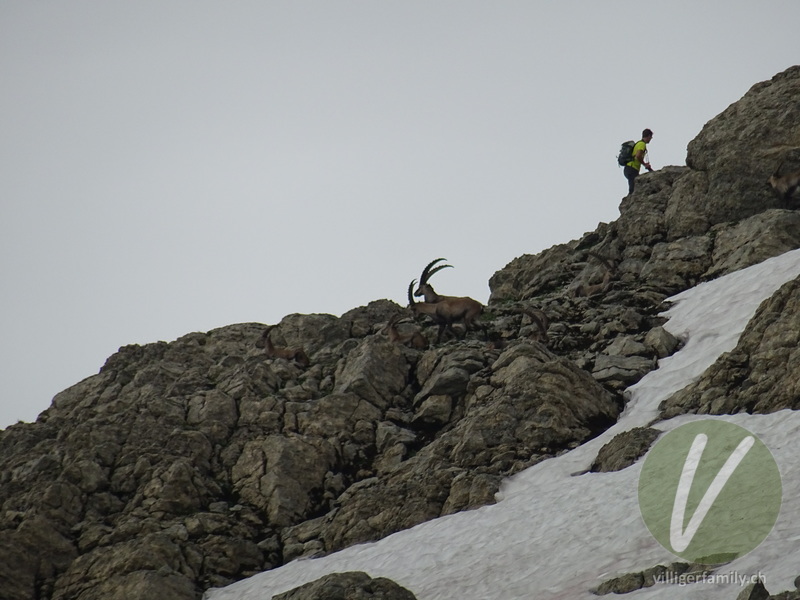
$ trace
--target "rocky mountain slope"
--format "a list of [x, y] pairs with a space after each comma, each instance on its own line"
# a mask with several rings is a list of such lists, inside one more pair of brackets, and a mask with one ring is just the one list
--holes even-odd
[[[768, 315], [758, 309], [770, 305], [771, 297], [800, 276], [800, 248], [687, 290], [671, 298], [665, 328], [686, 341], [677, 353], [658, 362], [660, 367], [626, 390], [626, 409], [612, 428], [571, 451], [539, 463], [503, 481], [496, 504], [435, 519], [371, 543], [361, 544], [315, 559], [297, 561], [206, 593], [203, 600], [256, 600], [280, 595], [312, 583], [349, 581], [339, 575], [353, 571], [390, 579], [414, 593], [418, 599], [505, 600], [589, 600], [605, 593], [629, 593], [638, 600], [726, 600], [739, 597], [746, 585], [761, 583], [773, 590], [794, 589], [798, 573], [796, 560], [797, 516], [800, 512], [800, 465], [796, 460], [796, 433], [800, 423], [800, 413], [787, 408], [770, 414], [689, 415], [660, 419], [663, 403], [735, 349], [748, 330]], [[736, 468], [737, 479], [725, 484], [729, 499], [741, 503], [732, 522], [727, 501], [716, 502], [700, 528], [694, 549], [677, 560], [674, 539], [655, 538], [648, 515], [667, 525], [673, 509], [670, 490], [661, 489], [646, 510], [639, 483], [677, 485], [675, 467], [687, 448], [677, 449], [670, 466], [652, 461], [684, 426], [709, 433], [709, 442], [721, 443], [720, 430], [753, 433], [769, 449], [761, 458]], [[774, 496], [778, 464], [780, 472], [782, 504], [777, 522], [770, 524], [764, 508]], [[752, 552], [739, 546], [743, 556], [734, 559], [731, 545], [757, 543], [761, 523], [768, 538]], [[725, 557], [723, 564], [695, 565], [692, 557]], [[702, 456], [706, 472], [716, 473], [712, 451]], [[653, 432], [658, 438], [656, 447], [647, 448], [653, 439], [643, 434]], [[730, 456], [725, 451], [718, 456], [717, 467]], [[673, 476], [664, 477], [663, 468], [671, 468]]]
[[[779, 164], [785, 173], [800, 166], [800, 66], [761, 83], [707, 124], [688, 148], [687, 167], [669, 167], [638, 179], [636, 193], [622, 201], [619, 218], [574, 241], [531, 256], [520, 256], [494, 275], [482, 330], [418, 350], [393, 341], [381, 330], [394, 315], [406, 315], [405, 308], [381, 299], [342, 315], [288, 315], [269, 333], [274, 346], [302, 348], [309, 362], [272, 356], [263, 341], [264, 324], [241, 324], [184, 336], [174, 342], [122, 347], [97, 374], [60, 393], [34, 424], [17, 424], [0, 433], [0, 588], [9, 600], [155, 597], [171, 600], [196, 599], [209, 587], [220, 586], [300, 557], [318, 555], [384, 536], [433, 518], [491, 503], [502, 478], [580, 445], [613, 425], [625, 403], [625, 390], [681, 344], [659, 325], [665, 297], [800, 246], [800, 218], [789, 198], [779, 197], [766, 182]], [[766, 314], [780, 325], [753, 325], [738, 348], [694, 385], [665, 402], [664, 414], [797, 409], [791, 358], [796, 344], [791, 325], [798, 318], [791, 286], [776, 294]], [[533, 316], [542, 309], [550, 321], [545, 344]], [[388, 590], [391, 586], [357, 577], [360, 588]], [[435, 328], [424, 329], [430, 343], [435, 340]], [[610, 468], [600, 456], [597, 469]]]

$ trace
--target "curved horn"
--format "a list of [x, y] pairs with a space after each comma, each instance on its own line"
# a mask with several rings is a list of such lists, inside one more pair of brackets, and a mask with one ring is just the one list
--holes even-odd
[[409, 306], [414, 306], [415, 302], [413, 298], [413, 289], [416, 283], [416, 279], [413, 279], [409, 285], [408, 290], [408, 294]]
[[444, 265], [440, 265], [430, 270], [427, 274], [426, 282], [432, 275], [441, 270], [445, 268], [453, 268], [452, 265], [446, 264]]
[[437, 267], [432, 273], [431, 269], [436, 263], [448, 260], [444, 258], [439, 258], [430, 262], [423, 270], [420, 279], [420, 286], [426, 283], [428, 278], [439, 269], [444, 268], [444, 266]]
[[588, 256], [593, 257], [599, 261], [607, 270], [612, 272], [616, 270], [611, 260], [591, 250], [587, 252]]

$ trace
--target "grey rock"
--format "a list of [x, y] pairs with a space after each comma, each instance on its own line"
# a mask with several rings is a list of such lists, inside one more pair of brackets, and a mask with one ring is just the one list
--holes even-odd
[[766, 259], [800, 247], [800, 212], [778, 209], [771, 209], [740, 222], [720, 225], [710, 232], [714, 237], [714, 247], [712, 255], [712, 265], [703, 276], [704, 279], [711, 279], [761, 262]]
[[662, 327], [658, 326], [650, 330], [646, 335], [644, 341], [644, 345], [654, 354], [659, 358], [664, 358], [671, 355], [676, 350], [680, 343], [678, 339]]
[[704, 194], [688, 198], [676, 213], [693, 213], [713, 224], [743, 220], [767, 209], [779, 207], [780, 203], [766, 182], [779, 163], [791, 149], [786, 146], [786, 140], [796, 139], [800, 126], [800, 103], [796, 102], [800, 66], [794, 66], [766, 81], [754, 85], [743, 97], [707, 123], [698, 136], [688, 144], [686, 161], [688, 166], [703, 179]]
[[351, 392], [384, 411], [390, 405], [387, 400], [402, 391], [406, 384], [409, 368], [399, 345], [389, 342], [385, 337], [373, 336], [364, 340], [348, 354], [342, 369], [336, 373], [337, 386], [336, 391], [342, 393]]
[[619, 594], [627, 594], [643, 588], [651, 587], [657, 583], [661, 583], [665, 585], [685, 585], [702, 576], [709, 573], [708, 569], [700, 565], [695, 565], [684, 563], [673, 563], [669, 565], [658, 565], [640, 572], [624, 574], [605, 581], [592, 592], [596, 595]]
[[656, 429], [638, 427], [622, 433], [616, 436], [601, 448], [590, 469], [593, 472], [610, 472], [622, 470], [633, 464], [646, 453], [661, 433]]
[[737, 595], [736, 600], [769, 600], [770, 596], [769, 592], [766, 589], [761, 581], [752, 583], [744, 587], [741, 592]]
[[347, 572], [328, 575], [290, 591], [274, 596], [273, 600], [416, 600], [415, 594], [386, 578], [372, 578], [362, 572]]
[[594, 368], [592, 372], [592, 376], [599, 381], [607, 381], [611, 380], [628, 384], [633, 384], [653, 369], [655, 365], [653, 359], [640, 356], [622, 356], [601, 354], [597, 356]]
[[707, 236], [692, 236], [669, 242], [658, 243], [654, 246], [650, 258], [644, 266], [640, 275], [642, 279], [663, 289], [675, 291], [679, 291], [695, 285], [700, 282], [703, 275], [711, 265], [711, 258], [712, 240]]
[[[447, 395], [431, 395], [421, 402], [415, 412], [413, 421], [416, 426], [437, 425], [441, 426], [449, 422], [452, 411], [453, 402], [451, 397]], [[466, 380], [463, 385], [466, 387]]]
[[286, 436], [270, 435], [263, 439], [247, 442], [239, 459], [233, 467], [231, 473], [235, 489], [241, 499], [264, 512], [273, 526], [284, 527], [296, 522], [313, 509], [312, 492], [323, 487], [324, 477], [333, 465], [335, 458], [334, 450], [330, 445], [320, 441], [316, 442], [296, 436]]
[[619, 335], [605, 349], [603, 353], [612, 356], [622, 356], [626, 357], [640, 355], [645, 355], [649, 354], [648, 347], [643, 343], [637, 340], [635, 336], [625, 335]]
[[391, 447], [398, 443], [403, 444], [413, 444], [418, 440], [417, 436], [413, 431], [399, 426], [393, 423], [386, 421], [378, 423], [376, 431], [376, 445], [379, 452]]
[[619, 207], [620, 216], [616, 223], [616, 230], [622, 243], [626, 246], [634, 246], [650, 248], [667, 240], [666, 214], [676, 186], [691, 174], [686, 167], [668, 167], [652, 173], [644, 174], [637, 179], [637, 188], [635, 194], [624, 197]]

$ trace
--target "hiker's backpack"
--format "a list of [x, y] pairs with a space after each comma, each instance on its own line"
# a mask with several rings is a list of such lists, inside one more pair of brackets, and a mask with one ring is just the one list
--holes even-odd
[[633, 150], [635, 146], [636, 142], [632, 140], [622, 143], [621, 148], [619, 154], [617, 158], [619, 166], [626, 166], [629, 161], [630, 163], [633, 159]]

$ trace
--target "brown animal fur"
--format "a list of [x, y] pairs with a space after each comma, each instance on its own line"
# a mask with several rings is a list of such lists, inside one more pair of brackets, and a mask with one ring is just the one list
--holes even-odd
[[606, 258], [594, 252], [590, 251], [589, 256], [596, 258], [603, 266], [605, 270], [602, 281], [599, 283], [593, 284], [583, 283], [577, 286], [574, 290], [574, 296], [579, 297], [590, 297], [604, 292], [608, 290], [613, 275], [615, 271], [614, 265]]
[[549, 337], [547, 332], [549, 325], [549, 320], [546, 314], [542, 310], [534, 308], [527, 308], [524, 311], [531, 319], [536, 328], [529, 336], [532, 341], [541, 342], [545, 344], [549, 344]]
[[438, 302], [415, 302], [413, 290], [417, 280], [413, 280], [409, 286], [408, 291], [409, 306], [415, 314], [430, 315], [439, 326], [437, 338], [437, 343], [441, 341], [445, 330], [449, 330], [454, 336], [458, 337], [452, 325], [459, 322], [464, 324], [464, 336], [474, 324], [476, 319], [482, 314], [484, 308], [482, 304], [472, 298], [464, 297], [440, 297]]
[[394, 314], [381, 332], [386, 334], [390, 342], [399, 343], [417, 349], [426, 349], [428, 346], [428, 341], [417, 328], [411, 331], [401, 331], [397, 328], [397, 324], [401, 319], [401, 314]]
[[795, 171], [779, 176], [778, 174], [784, 163], [781, 163], [768, 180], [769, 183], [782, 200], [786, 201], [790, 199], [794, 193], [800, 186], [800, 171]]
[[256, 344], [259, 348], [263, 347], [268, 358], [281, 358], [294, 361], [300, 366], [304, 368], [309, 366], [310, 362], [308, 357], [302, 348], [275, 347], [271, 339], [271, 330], [276, 326], [270, 326], [265, 329], [260, 339]]

